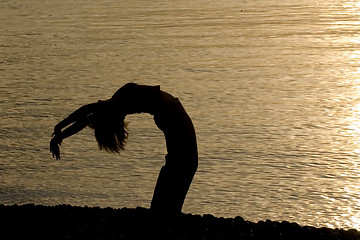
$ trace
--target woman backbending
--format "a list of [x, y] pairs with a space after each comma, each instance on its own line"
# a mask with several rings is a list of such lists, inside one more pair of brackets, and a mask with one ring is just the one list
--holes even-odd
[[140, 85], [133, 83], [128, 83], [122, 87], [109, 99], [86, 105], [81, 107], [56, 125], [54, 129], [53, 137], [50, 143], [50, 151], [56, 159], [60, 159], [60, 151], [59, 147], [62, 140], [78, 132], [88, 126], [94, 129], [96, 139], [100, 149], [118, 153], [124, 149], [124, 145], [128, 135], [124, 121], [126, 115], [137, 113], [148, 113], [154, 116], [154, 120], [159, 129], [163, 131], [165, 136], [167, 152], [165, 165], [161, 169], [154, 192], [150, 208], [154, 213], [159, 214], [174, 215], [180, 213], [187, 193], [198, 166], [198, 156], [196, 138], [194, 127], [190, 118], [178, 99], [167, 93], [160, 90], [160, 86], [154, 86]]

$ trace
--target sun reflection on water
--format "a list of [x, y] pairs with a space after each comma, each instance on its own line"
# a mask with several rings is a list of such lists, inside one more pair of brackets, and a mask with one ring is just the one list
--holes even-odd
[[353, 148], [353, 152], [358, 155], [360, 155], [360, 103], [356, 103], [354, 107], [351, 108], [347, 111], [351, 111], [351, 113], [347, 120], [347, 125], [348, 123], [347, 130], [347, 134], [350, 139], [349, 140]]
[[328, 203], [332, 203], [337, 202], [339, 198], [346, 202], [342, 204], [335, 203], [338, 207], [334, 216], [334, 221], [329, 227], [335, 228], [340, 227], [345, 223], [355, 229], [360, 229], [360, 189], [359, 185], [360, 177], [360, 159], [360, 87], [360, 51], [353, 47], [349, 48], [347, 46], [356, 46], [360, 45], [360, 36], [357, 32], [360, 21], [358, 17], [360, 14], [360, 1], [348, 1], [343, 6], [344, 12], [351, 12], [351, 17], [342, 19], [334, 24], [334, 28], [346, 33], [345, 37], [341, 39], [343, 48], [343, 60], [348, 63], [344, 65], [343, 71], [344, 75], [340, 76], [345, 88], [338, 92], [339, 101], [342, 105], [340, 118], [336, 120], [339, 124], [340, 128], [338, 134], [343, 140], [340, 145], [341, 150], [341, 154], [352, 156], [343, 158], [344, 166], [342, 170], [336, 169], [333, 170], [340, 180], [335, 181], [334, 192], [335, 194], [327, 199]]
[[356, 0], [354, 1], [346, 1], [343, 6], [345, 8], [354, 12], [355, 14], [360, 15], [360, 2]]

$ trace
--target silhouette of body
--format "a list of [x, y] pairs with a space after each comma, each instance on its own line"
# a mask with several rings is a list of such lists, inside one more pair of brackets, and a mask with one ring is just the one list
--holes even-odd
[[134, 83], [128, 83], [119, 89], [110, 99], [86, 105], [78, 109], [56, 125], [54, 129], [53, 137], [50, 143], [50, 150], [55, 158], [60, 159], [60, 152], [59, 147], [62, 140], [78, 132], [87, 126], [89, 126], [95, 129], [95, 136], [99, 144], [100, 149], [104, 148], [109, 151], [118, 152], [124, 149], [124, 145], [127, 135], [124, 119], [126, 115], [137, 113], [148, 113], [154, 116], [154, 120], [159, 129], [162, 130], [165, 136], [167, 152], [165, 165], [161, 169], [155, 188], [153, 197], [150, 208], [154, 213], [164, 215], [175, 215], [180, 213], [187, 193], [198, 166], [198, 156], [195, 130], [191, 120], [179, 100], [166, 92], [160, 90], [160, 86], [156, 86], [138, 85]]

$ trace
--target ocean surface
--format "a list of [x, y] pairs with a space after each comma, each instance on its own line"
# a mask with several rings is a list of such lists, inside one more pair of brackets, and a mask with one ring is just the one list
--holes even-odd
[[149, 207], [157, 177], [166, 153], [163, 134], [155, 125], [150, 114], [128, 116], [129, 138], [126, 151], [118, 155], [100, 151], [90, 128], [62, 142], [62, 160], [55, 161], [49, 153], [49, 142], [54, 125], [82, 105], [110, 97], [118, 88], [128, 82], [156, 85], [180, 99], [192, 118], [197, 132], [199, 155], [199, 167], [183, 208], [184, 213], [205, 214], [227, 217], [241, 216], [250, 221], [267, 220], [285, 220], [318, 227], [360, 228], [360, 4], [358, 0], [218, 0], [171, 1], [153, 0], [134, 1], [96, 0], [0, 0], [0, 204], [16, 204], [31, 203], [47, 205], [66, 204], [121, 208], [138, 206]]

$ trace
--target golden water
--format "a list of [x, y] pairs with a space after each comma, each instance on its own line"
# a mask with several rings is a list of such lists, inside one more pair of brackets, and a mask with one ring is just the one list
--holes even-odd
[[2, 0], [0, 4], [0, 203], [9, 204], [30, 202], [49, 205], [62, 204], [121, 207], [149, 206], [158, 172], [164, 161], [165, 145], [162, 134], [155, 126], [150, 115], [129, 116], [130, 136], [126, 151], [119, 156], [98, 151], [92, 132], [88, 129], [64, 141], [61, 161], [54, 161], [48, 151], [48, 143], [54, 124], [83, 104], [110, 97], [117, 88], [130, 81], [145, 84], [160, 84], [163, 89], [180, 98], [194, 121], [198, 137], [200, 165], [184, 206], [184, 212], [230, 217], [239, 215], [250, 221], [269, 219], [294, 221], [306, 225], [351, 228], [360, 229], [360, 101], [360, 5], [358, 1], [326, 0], [233, 1], [227, 0], [165, 1], [35, 0]]

